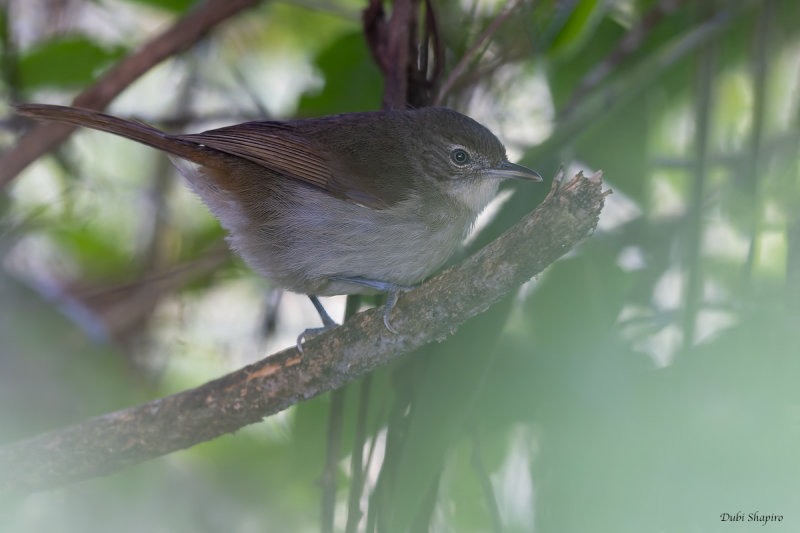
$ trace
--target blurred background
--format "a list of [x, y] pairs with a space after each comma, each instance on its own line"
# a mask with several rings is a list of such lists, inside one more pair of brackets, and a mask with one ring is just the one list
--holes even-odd
[[[0, 503], [0, 531], [176, 531], [697, 532], [758, 528], [767, 515], [771, 532], [800, 530], [800, 177], [800, 5], [796, 0], [521, 0], [437, 0], [432, 3], [444, 60], [439, 86], [450, 84], [442, 102], [483, 122], [505, 142], [509, 156], [548, 177], [542, 186], [505, 187], [464, 248], [467, 254], [492, 239], [540, 202], [560, 164], [572, 171], [603, 169], [611, 194], [594, 235], [536, 279], [449, 338], [341, 390], [306, 402], [241, 431], [106, 477]], [[222, 229], [159, 152], [109, 135], [79, 130], [55, 151], [39, 159], [0, 191], [0, 445], [200, 384], [292, 344], [299, 331], [319, 324], [312, 306], [303, 296], [280, 293], [227, 252]], [[108, 110], [173, 131], [196, 131], [247, 120], [292, 118], [380, 108], [383, 81], [363, 37], [359, 0], [298, 0], [262, 2], [217, 26], [197, 44], [152, 68], [114, 100]], [[9, 154], [30, 124], [13, 115], [7, 104], [18, 100], [66, 104], [114, 64], [196, 7], [192, 0], [5, 0], [0, 2], [0, 147]], [[334, 316], [342, 317], [344, 298], [324, 301]], [[744, 523], [725, 522], [723, 514], [743, 513]]]

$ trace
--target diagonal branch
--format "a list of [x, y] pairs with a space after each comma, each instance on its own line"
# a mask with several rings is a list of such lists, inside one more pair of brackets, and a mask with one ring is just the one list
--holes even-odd
[[[121, 61], [105, 74], [93, 85], [85, 90], [73, 100], [72, 105], [92, 109], [103, 109], [121, 92], [137, 79], [161, 61], [186, 49], [198, 41], [210, 30], [218, 24], [243, 10], [259, 3], [262, 0], [209, 0], [145, 44], [142, 48]], [[0, 190], [26, 167], [41, 155], [54, 149], [68, 137], [75, 127], [61, 124], [38, 124], [22, 137], [16, 146], [0, 156]]]
[[0, 448], [0, 494], [29, 492], [51, 488], [110, 473], [116, 470], [224, 435], [315, 396], [341, 386], [428, 343], [445, 336], [557, 260], [589, 234], [596, 225], [605, 198], [600, 171], [588, 179], [579, 174], [565, 185], [557, 178], [549, 195], [536, 209], [484, 249], [401, 297], [393, 311], [392, 323], [401, 334], [391, 334], [383, 324], [381, 308], [360, 313], [335, 330], [306, 342], [303, 355], [294, 348], [287, 349], [201, 386], [117, 412], [111, 413]]

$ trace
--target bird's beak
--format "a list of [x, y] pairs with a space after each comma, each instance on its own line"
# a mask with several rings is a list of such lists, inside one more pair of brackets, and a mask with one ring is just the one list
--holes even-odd
[[488, 171], [491, 176], [501, 179], [512, 178], [540, 182], [543, 180], [540, 174], [535, 171], [523, 166], [508, 162], [509, 161], [503, 161]]

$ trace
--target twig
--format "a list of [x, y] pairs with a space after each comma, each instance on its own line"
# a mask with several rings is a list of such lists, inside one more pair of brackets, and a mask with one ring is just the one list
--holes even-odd
[[469, 66], [478, 55], [486, 42], [493, 36], [506, 21], [521, 3], [523, 0], [511, 0], [507, 8], [498, 15], [481, 34], [473, 45], [461, 59], [454, 68], [442, 86], [436, 98], [434, 105], [440, 105], [457, 80], [462, 76]]
[[[151, 68], [165, 59], [185, 49], [200, 40], [210, 29], [239, 12], [260, 2], [260, 0], [209, 0], [144, 45], [141, 49], [119, 62], [93, 85], [77, 96], [71, 103], [75, 106], [94, 109], [104, 109], [118, 94]], [[35, 159], [53, 149], [66, 139], [75, 127], [58, 124], [36, 124], [15, 146], [0, 157], [0, 189], [8, 183]]]
[[340, 327], [307, 342], [301, 355], [294, 346], [194, 389], [92, 419], [0, 448], [0, 493], [23, 493], [56, 487], [112, 472], [229, 433], [300, 402], [341, 386], [436, 339], [444, 337], [562, 256], [594, 230], [605, 196], [600, 172], [587, 179], [580, 174], [564, 185], [557, 179], [546, 200], [500, 237], [474, 255], [402, 296], [393, 310], [392, 323], [401, 334], [393, 334], [384, 327], [382, 309], [371, 309], [356, 315]]

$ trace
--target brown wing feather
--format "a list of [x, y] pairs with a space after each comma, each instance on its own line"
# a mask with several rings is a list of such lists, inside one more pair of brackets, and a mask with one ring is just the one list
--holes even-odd
[[249, 122], [196, 134], [180, 135], [174, 137], [196, 143], [245, 159], [289, 177], [313, 185], [337, 197], [375, 209], [385, 208], [387, 204], [371, 194], [353, 195], [338, 184], [343, 180], [337, 180], [329, 162], [322, 149], [295, 133], [291, 127], [285, 123], [273, 122]]

